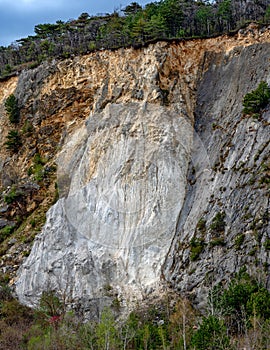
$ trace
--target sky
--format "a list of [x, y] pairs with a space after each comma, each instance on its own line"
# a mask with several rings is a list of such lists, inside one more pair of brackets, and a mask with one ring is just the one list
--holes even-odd
[[[86, 12], [90, 15], [94, 15], [102, 13], [111, 13], [115, 10], [123, 8], [135, 0], [52, 0], [0, 0], [0, 46], [7, 46], [19, 39], [26, 37], [30, 35], [34, 35], [34, 29], [35, 25], [45, 23], [54, 23], [58, 20], [66, 21], [70, 19], [74, 19], [78, 18], [80, 14]], [[136, 2], [143, 6], [152, 1], [148, 0], [137, 0]]]

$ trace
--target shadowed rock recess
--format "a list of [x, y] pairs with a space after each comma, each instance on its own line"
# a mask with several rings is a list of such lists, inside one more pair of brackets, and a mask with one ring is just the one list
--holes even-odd
[[56, 145], [46, 144], [57, 164], [57, 176], [60, 198], [48, 211], [45, 226], [36, 237], [30, 254], [19, 269], [16, 284], [16, 292], [21, 302], [31, 306], [36, 305], [43, 290], [54, 290], [67, 296], [70, 303], [81, 304], [85, 311], [97, 304], [108, 304], [116, 295], [123, 306], [146, 297], [152, 293], [159, 293], [164, 285], [168, 284], [183, 294], [191, 294], [200, 307], [204, 305], [209, 288], [219, 281], [227, 280], [242, 266], [246, 266], [253, 275], [257, 270], [267, 274], [269, 267], [269, 247], [265, 243], [269, 237], [269, 122], [270, 114], [267, 108], [258, 119], [242, 115], [242, 101], [245, 94], [256, 88], [261, 80], [270, 81], [269, 63], [270, 51], [270, 31], [252, 30], [230, 37], [172, 43], [158, 43], [138, 50], [132, 49], [99, 52], [69, 60], [48, 63], [31, 71], [22, 72], [13, 88], [24, 113], [37, 129], [48, 125], [53, 126], [58, 141]]

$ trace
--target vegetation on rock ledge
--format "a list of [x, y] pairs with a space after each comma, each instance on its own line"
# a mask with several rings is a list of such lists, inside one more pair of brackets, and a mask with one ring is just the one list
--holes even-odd
[[5, 108], [10, 121], [10, 122], [15, 124], [19, 122], [20, 113], [18, 105], [18, 102], [14, 94], [12, 94], [6, 99], [5, 104]]
[[270, 101], [270, 88], [266, 82], [265, 81], [261, 81], [257, 88], [254, 90], [246, 94], [243, 100], [243, 113], [248, 114], [255, 116], [256, 116], [261, 113], [263, 109], [267, 106]]

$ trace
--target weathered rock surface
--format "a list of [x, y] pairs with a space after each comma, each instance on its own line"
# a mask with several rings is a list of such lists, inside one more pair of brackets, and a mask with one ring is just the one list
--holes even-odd
[[[218, 282], [225, 282], [242, 267], [246, 267], [250, 273], [260, 279], [265, 275], [269, 289], [270, 285], [269, 272], [269, 249], [265, 245], [270, 236], [269, 215], [269, 155], [270, 113], [268, 108], [258, 119], [242, 115], [242, 101], [245, 94], [257, 87], [260, 81], [264, 80], [270, 83], [270, 71], [269, 66], [270, 44], [259, 44], [246, 48], [238, 47], [228, 55], [221, 53], [211, 55], [208, 71], [204, 74], [198, 86], [195, 130], [197, 137], [200, 141], [194, 149], [188, 177], [189, 183], [186, 199], [179, 218], [175, 239], [164, 266], [164, 273], [168, 281], [182, 293], [192, 294], [197, 303], [204, 303], [209, 289]], [[191, 239], [201, 242], [201, 252], [196, 258], [193, 252]], [[219, 222], [220, 228], [216, 227]]]
[[174, 234], [177, 218], [185, 196], [186, 174], [192, 138], [192, 128], [182, 117], [166, 108], [144, 103], [128, 103], [126, 104], [110, 104], [100, 113], [96, 113], [87, 120], [85, 125], [76, 131], [67, 141], [58, 159], [60, 192], [63, 196], [47, 214], [47, 221], [42, 233], [36, 240], [30, 256], [21, 270], [17, 287], [17, 291], [22, 301], [29, 304], [36, 300], [42, 290], [51, 289], [65, 291], [76, 301], [84, 298], [103, 297], [107, 285], [127, 297], [141, 297], [160, 280], [161, 266], [167, 253]]
[[[235, 36], [175, 43], [160, 43], [138, 50], [131, 49], [100, 52], [70, 60], [48, 64], [31, 71], [23, 72], [19, 78], [16, 91], [22, 113], [33, 125], [38, 135], [33, 146], [29, 143], [28, 147], [38, 147], [47, 158], [57, 161], [60, 199], [48, 212], [46, 223], [41, 233], [37, 236], [30, 255], [19, 270], [16, 291], [20, 301], [34, 306], [43, 290], [53, 289], [69, 295], [72, 301], [83, 304], [85, 309], [94, 301], [104, 298], [109, 294], [123, 299], [126, 303], [134, 298], [142, 298], [153, 290], [158, 290], [162, 278], [180, 291], [193, 294], [198, 303], [202, 303], [211, 283], [228, 278], [243, 265], [256, 269], [256, 264], [268, 266], [269, 253], [266, 249], [268, 196], [266, 185], [269, 169], [267, 164], [269, 116], [267, 111], [257, 120], [241, 116], [242, 100], [245, 93], [255, 88], [262, 79], [270, 83], [269, 66], [270, 32], [253, 29]], [[201, 253], [191, 259], [192, 237], [203, 242]], [[220, 212], [222, 230], [214, 228], [213, 219]], [[17, 163], [26, 168], [28, 156], [22, 157], [26, 144]], [[245, 235], [242, 244], [235, 245], [235, 239], [241, 234]], [[1, 164], [5, 164], [8, 158], [1, 155]]]

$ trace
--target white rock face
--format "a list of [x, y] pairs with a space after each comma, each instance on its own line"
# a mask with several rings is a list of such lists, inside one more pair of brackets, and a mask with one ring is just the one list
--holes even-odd
[[34, 305], [44, 290], [55, 290], [66, 293], [74, 300], [98, 298], [104, 296], [104, 287], [109, 285], [127, 300], [132, 297], [140, 298], [160, 281], [161, 268], [174, 236], [178, 217], [185, 197], [186, 176], [193, 136], [193, 127], [182, 117], [170, 108], [142, 102], [123, 104], [108, 104], [104, 110], [91, 116], [82, 127], [69, 136], [58, 158], [58, 180], [61, 198], [48, 212], [45, 226], [41, 234], [37, 237], [30, 255], [21, 268], [16, 288], [20, 301], [29, 305]]
[[[242, 266], [257, 266], [258, 256], [253, 253], [258, 247], [261, 266], [269, 264], [269, 257], [263, 245], [269, 235], [268, 217], [269, 197], [266, 187], [265, 161], [269, 152], [269, 112], [264, 114], [261, 119], [251, 121], [242, 116], [242, 102], [244, 95], [254, 89], [261, 80], [269, 81], [269, 31], [259, 32], [253, 37], [245, 35], [185, 41], [177, 43], [159, 43], [137, 50], [131, 48], [112, 51], [103, 51], [23, 72], [19, 79], [16, 94], [36, 128], [58, 131], [53, 138], [48, 131], [44, 152], [53, 157], [60, 135], [65, 135], [65, 143], [58, 158], [58, 181], [61, 199], [49, 210], [43, 231], [36, 239], [30, 255], [18, 272], [16, 292], [21, 302], [34, 306], [43, 291], [55, 289], [87, 309], [108, 294], [121, 296], [127, 303], [131, 298], [139, 299], [152, 290], [157, 290], [161, 276], [179, 291], [196, 296], [198, 304], [202, 305], [210, 287], [209, 281], [226, 281]], [[221, 237], [216, 237], [210, 226], [217, 212], [225, 213], [225, 227]], [[191, 241], [193, 237], [206, 241], [197, 260], [191, 259]], [[235, 239], [242, 231], [245, 235], [245, 250], [235, 250]], [[206, 228], [200, 230], [197, 225], [202, 218]], [[193, 128], [186, 120], [194, 121], [196, 131], [193, 136]], [[254, 236], [262, 237], [254, 244]]]
[[[164, 278], [176, 289], [186, 295], [192, 295], [192, 300], [202, 309], [206, 307], [209, 291], [215, 284], [222, 282], [223, 287], [244, 266], [252, 276], [266, 281], [266, 285], [270, 290], [270, 280], [269, 275], [270, 257], [264, 242], [270, 237], [269, 186], [266, 180], [265, 162], [269, 161], [270, 145], [269, 139], [270, 129], [270, 112], [269, 105], [258, 119], [242, 114], [242, 102], [245, 94], [257, 88], [262, 79], [270, 83], [269, 63], [266, 58], [270, 56], [270, 45], [266, 43], [238, 49], [238, 54], [226, 55], [222, 53], [213, 56], [209, 64], [209, 69], [202, 78], [197, 88], [196, 127], [196, 140], [200, 140], [191, 157], [191, 165], [188, 173], [189, 185], [186, 198], [179, 219], [176, 235], [163, 268]], [[202, 239], [204, 243], [202, 251], [196, 258], [192, 257], [191, 239]], [[218, 213], [224, 216], [223, 230], [216, 232], [214, 223]], [[244, 239], [240, 248], [236, 243], [241, 234]], [[263, 272], [262, 266], [268, 266]]]

